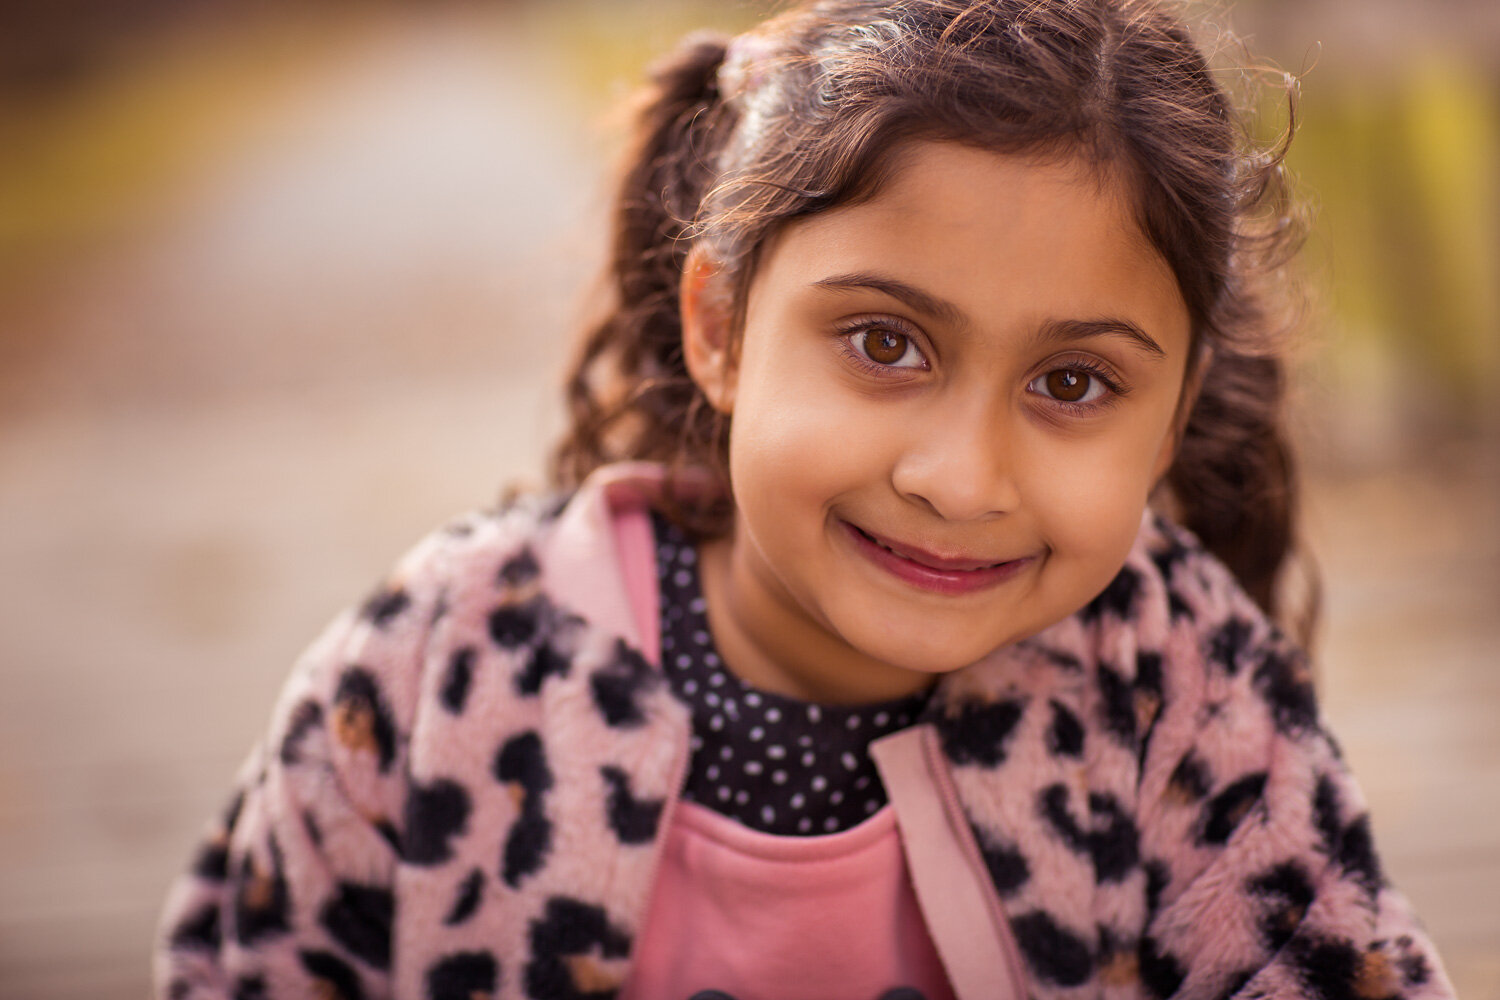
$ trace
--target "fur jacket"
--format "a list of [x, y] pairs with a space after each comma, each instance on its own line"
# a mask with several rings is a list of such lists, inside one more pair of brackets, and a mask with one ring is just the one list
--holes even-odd
[[[175, 1000], [328, 997], [342, 1000], [613, 997], [629, 973], [632, 943], [644, 920], [661, 833], [685, 778], [690, 717], [655, 667], [655, 595], [625, 586], [627, 562], [651, 559], [646, 508], [661, 473], [646, 466], [604, 468], [564, 503], [532, 499], [455, 521], [422, 542], [368, 600], [336, 621], [299, 661], [278, 703], [268, 737], [242, 768], [234, 795], [168, 899], [154, 956], [158, 996]], [[1381, 873], [1364, 804], [1318, 714], [1305, 661], [1190, 535], [1150, 515], [1117, 578], [1086, 608], [1044, 632], [941, 679], [922, 728], [961, 813], [960, 829], [1013, 968], [992, 970], [993, 996], [1058, 1000], [1093, 998], [1283, 998], [1432, 1000], [1452, 993], [1430, 941]]]

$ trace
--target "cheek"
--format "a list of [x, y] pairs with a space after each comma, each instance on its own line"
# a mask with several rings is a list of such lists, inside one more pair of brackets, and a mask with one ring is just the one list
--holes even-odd
[[743, 360], [730, 437], [730, 474], [737, 501], [742, 505], [787, 507], [789, 501], [825, 503], [879, 466], [882, 437], [874, 415], [828, 384], [826, 372], [817, 357], [767, 358], [748, 350]]
[[1152, 483], [1151, 468], [1157, 452], [1155, 437], [1131, 441], [1113, 440], [1090, 443], [1059, 456], [1055, 444], [1047, 458], [1038, 457], [1036, 475], [1028, 477], [1027, 502], [1056, 558], [1096, 564], [1089, 572], [1111, 578], [1133, 543]]

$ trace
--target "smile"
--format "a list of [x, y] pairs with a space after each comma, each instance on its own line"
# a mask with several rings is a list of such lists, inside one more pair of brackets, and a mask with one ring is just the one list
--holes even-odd
[[856, 549], [874, 564], [904, 582], [921, 589], [941, 594], [954, 595], [967, 593], [993, 586], [1010, 578], [1034, 561], [1032, 556], [997, 562], [991, 562], [962, 557], [941, 556], [874, 535], [847, 522], [841, 522]]

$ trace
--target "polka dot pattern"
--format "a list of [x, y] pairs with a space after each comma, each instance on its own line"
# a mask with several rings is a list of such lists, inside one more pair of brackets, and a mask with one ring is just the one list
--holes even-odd
[[867, 746], [873, 740], [911, 725], [926, 706], [927, 693], [885, 703], [850, 707], [815, 704], [752, 688], [727, 670], [713, 644], [698, 575], [696, 549], [679, 529], [659, 515], [653, 515], [660, 591], [662, 660], [673, 691], [693, 712], [692, 760], [684, 796], [764, 833], [795, 836], [833, 833], [856, 826], [886, 803], [886, 796]]

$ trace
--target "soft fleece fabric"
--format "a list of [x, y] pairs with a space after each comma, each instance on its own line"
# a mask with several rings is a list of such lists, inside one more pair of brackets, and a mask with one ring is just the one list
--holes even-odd
[[[630, 466], [601, 470], [562, 508], [533, 500], [456, 521], [421, 544], [364, 605], [338, 619], [300, 660], [277, 706], [269, 736], [243, 768], [231, 804], [168, 899], [155, 966], [161, 997], [554, 998], [614, 996], [629, 974], [663, 834], [686, 773], [690, 719], [655, 667], [654, 598], [647, 506], [661, 479], [658, 469]], [[1187, 533], [1149, 516], [1121, 573], [1087, 608], [1042, 633], [942, 679], [923, 724], [933, 728], [1035, 998], [1439, 998], [1453, 995], [1434, 950], [1380, 871], [1363, 802], [1319, 720], [1304, 660]]]

